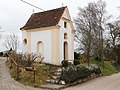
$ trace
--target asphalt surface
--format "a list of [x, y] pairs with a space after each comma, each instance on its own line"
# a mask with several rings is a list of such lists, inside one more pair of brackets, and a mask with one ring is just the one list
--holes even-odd
[[91, 80], [86, 82], [82, 84], [81, 84], [71, 87], [64, 89], [65, 90], [120, 90], [120, 73], [116, 73], [118, 74], [114, 74], [110, 76], [106, 76]]

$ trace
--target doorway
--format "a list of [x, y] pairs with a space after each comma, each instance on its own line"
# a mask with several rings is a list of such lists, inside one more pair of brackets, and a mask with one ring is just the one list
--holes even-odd
[[68, 43], [66, 42], [64, 42], [64, 60], [68, 60]]

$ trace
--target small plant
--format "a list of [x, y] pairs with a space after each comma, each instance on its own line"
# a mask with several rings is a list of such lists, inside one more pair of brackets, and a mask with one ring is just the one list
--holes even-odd
[[22, 60], [28, 63], [26, 63], [26, 66], [29, 67], [33, 64], [31, 63], [34, 62], [37, 57], [36, 54], [32, 53], [28, 54], [28, 53], [22, 55]]
[[94, 73], [97, 74], [101, 74], [101, 71], [99, 67], [95, 68], [94, 69]]
[[40, 60], [38, 62], [42, 63], [43, 59], [44, 61], [44, 56], [41, 54], [37, 55], [34, 53], [24, 53], [26, 54], [21, 53], [17, 54], [16, 52], [12, 51], [10, 54], [10, 56], [18, 63], [16, 64], [22, 65], [27, 67], [31, 67], [33, 62], [37, 59], [38, 60]]
[[62, 66], [63, 67], [68, 67], [68, 61], [66, 60], [64, 60], [61, 62]]
[[80, 63], [80, 61], [78, 59], [73, 61], [74, 65], [79, 65]]
[[99, 62], [101, 62], [101, 58], [97, 56], [94, 58], [94, 59]]
[[45, 58], [45, 57], [40, 53], [37, 58], [39, 63], [42, 63]]
[[74, 59], [80, 59], [80, 53], [74, 52]]
[[3, 52], [0, 52], [0, 56], [3, 56]]

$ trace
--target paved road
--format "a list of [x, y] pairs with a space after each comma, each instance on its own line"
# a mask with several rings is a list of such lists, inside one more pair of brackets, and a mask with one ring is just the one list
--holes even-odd
[[7, 67], [5, 66], [6, 58], [1, 58], [0, 56], [0, 90], [42, 90], [40, 89], [27, 86], [25, 86], [19, 83], [12, 78], [11, 77], [9, 73], [9, 71]]
[[114, 74], [110, 76], [101, 77], [90, 81], [86, 82], [82, 84], [81, 84], [71, 87], [64, 89], [65, 90], [120, 90], [120, 73], [116, 73], [118, 74]]

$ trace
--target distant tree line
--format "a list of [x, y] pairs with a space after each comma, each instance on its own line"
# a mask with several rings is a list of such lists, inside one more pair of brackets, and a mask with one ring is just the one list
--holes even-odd
[[15, 34], [8, 34], [10, 35], [6, 35], [4, 38], [3, 46], [8, 50], [12, 49], [12, 50], [17, 52], [18, 48], [20, 44], [20, 40], [18, 36]]

